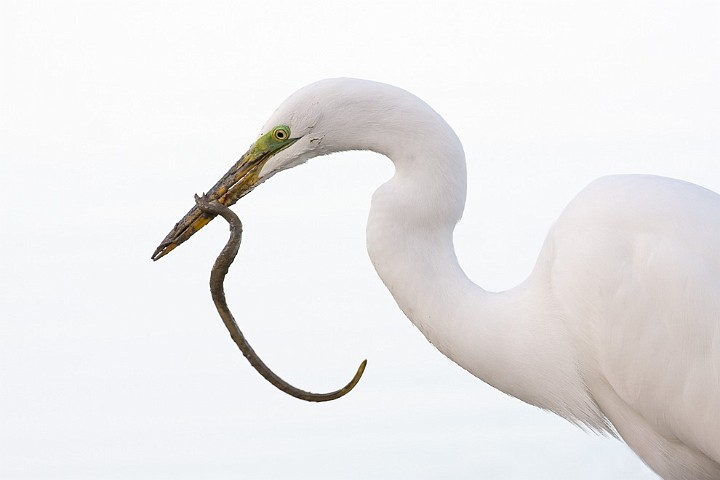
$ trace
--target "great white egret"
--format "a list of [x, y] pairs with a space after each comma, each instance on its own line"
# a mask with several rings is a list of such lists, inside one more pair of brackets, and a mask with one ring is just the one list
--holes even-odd
[[[328, 79], [306, 86], [288, 98], [273, 114], [252, 146], [207, 195], [229, 206], [271, 176], [318, 156], [349, 150], [370, 150], [388, 156], [396, 166], [394, 176], [374, 193], [367, 226], [367, 248], [374, 267], [403, 312], [442, 353], [481, 380], [528, 403], [553, 412], [583, 428], [618, 435], [661, 477], [676, 479], [720, 479], [720, 196], [702, 187], [674, 179], [643, 175], [611, 176], [596, 180], [574, 198], [549, 232], [532, 274], [516, 288], [498, 293], [487, 292], [469, 280], [457, 262], [452, 233], [462, 214], [466, 197], [466, 167], [463, 146], [449, 125], [429, 105], [402, 89], [380, 83], [354, 79]], [[213, 218], [194, 207], [173, 229], [152, 257], [163, 257]]]

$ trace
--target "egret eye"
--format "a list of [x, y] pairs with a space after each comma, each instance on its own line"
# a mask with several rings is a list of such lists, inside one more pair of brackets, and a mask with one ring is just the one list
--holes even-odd
[[272, 135], [275, 140], [280, 142], [288, 140], [290, 137], [290, 128], [284, 125], [281, 125], [274, 128]]

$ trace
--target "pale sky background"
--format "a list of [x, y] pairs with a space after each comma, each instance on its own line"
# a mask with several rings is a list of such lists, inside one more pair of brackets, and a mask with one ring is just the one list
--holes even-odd
[[638, 172], [678, 177], [720, 192], [720, 4], [715, 1], [419, 1], [127, 2], [45, 2], [1, 0], [0, 5], [0, 188], [3, 204], [0, 257], [0, 479], [353, 479], [386, 478], [581, 479], [655, 478], [626, 446], [615, 440], [596, 437], [484, 385], [439, 354], [403, 316], [375, 274], [365, 252], [365, 221], [372, 191], [391, 174], [391, 162], [371, 153], [328, 156], [272, 178], [234, 208], [245, 222], [245, 240], [227, 283], [228, 298], [255, 349], [281, 376], [303, 388], [325, 392], [346, 383], [363, 357], [370, 361], [365, 376], [351, 395], [330, 404], [308, 404], [284, 395], [262, 380], [237, 350], [215, 312], [207, 287], [209, 269], [228, 232], [219, 220], [157, 264], [149, 260], [153, 249], [192, 204], [192, 194], [207, 190], [248, 147], [273, 109], [297, 88], [324, 77], [351, 76], [393, 83], [417, 94], [444, 116], [463, 140], [468, 160], [469, 194], [465, 217], [455, 233], [458, 255], [469, 276], [491, 291], [513, 287], [530, 272], [547, 230], [567, 202], [592, 179], [606, 174]]

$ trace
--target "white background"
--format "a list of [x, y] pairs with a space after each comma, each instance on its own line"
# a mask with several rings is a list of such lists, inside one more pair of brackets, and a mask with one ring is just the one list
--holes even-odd
[[364, 226], [371, 192], [391, 174], [391, 163], [368, 152], [333, 155], [272, 178], [234, 208], [245, 222], [245, 240], [226, 286], [232, 308], [254, 347], [277, 372], [296, 385], [319, 392], [344, 385], [364, 357], [370, 361], [364, 378], [349, 396], [328, 404], [308, 404], [281, 394], [256, 374], [237, 350], [215, 313], [206, 284], [210, 267], [228, 232], [218, 220], [158, 264], [150, 261], [150, 253], [192, 204], [192, 193], [207, 190], [248, 147], [273, 109], [298, 87], [325, 77], [352, 76], [393, 83], [419, 95], [447, 119], [463, 140], [468, 158], [469, 195], [465, 218], [456, 231], [457, 254], [470, 277], [491, 291], [513, 287], [529, 273], [548, 227], [573, 195], [591, 180], [603, 174], [637, 172], [680, 177], [720, 192], [720, 7], [717, 2], [667, 1], [389, 1], [155, 2], [0, 2], [0, 193], [2, 200], [0, 246], [0, 479], [139, 479], [416, 478], [559, 479], [655, 478], [621, 442], [587, 434], [560, 419], [491, 389], [441, 356], [401, 314], [375, 274], [364, 250]]

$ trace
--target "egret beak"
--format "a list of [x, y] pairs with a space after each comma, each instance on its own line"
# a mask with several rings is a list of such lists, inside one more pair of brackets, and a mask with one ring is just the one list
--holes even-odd
[[[227, 206], [231, 206], [257, 186], [260, 173], [264, 165], [273, 155], [295, 143], [300, 138], [291, 138], [287, 135], [283, 137], [277, 134], [279, 127], [259, 138], [250, 148], [210, 190], [205, 195], [205, 199], [209, 202], [216, 200]], [[190, 210], [174, 227], [157, 248], [151, 258], [155, 261], [166, 255], [189, 238], [212, 220], [216, 215], [202, 212], [197, 206], [193, 206]], [[289, 133], [289, 129], [285, 130]]]

